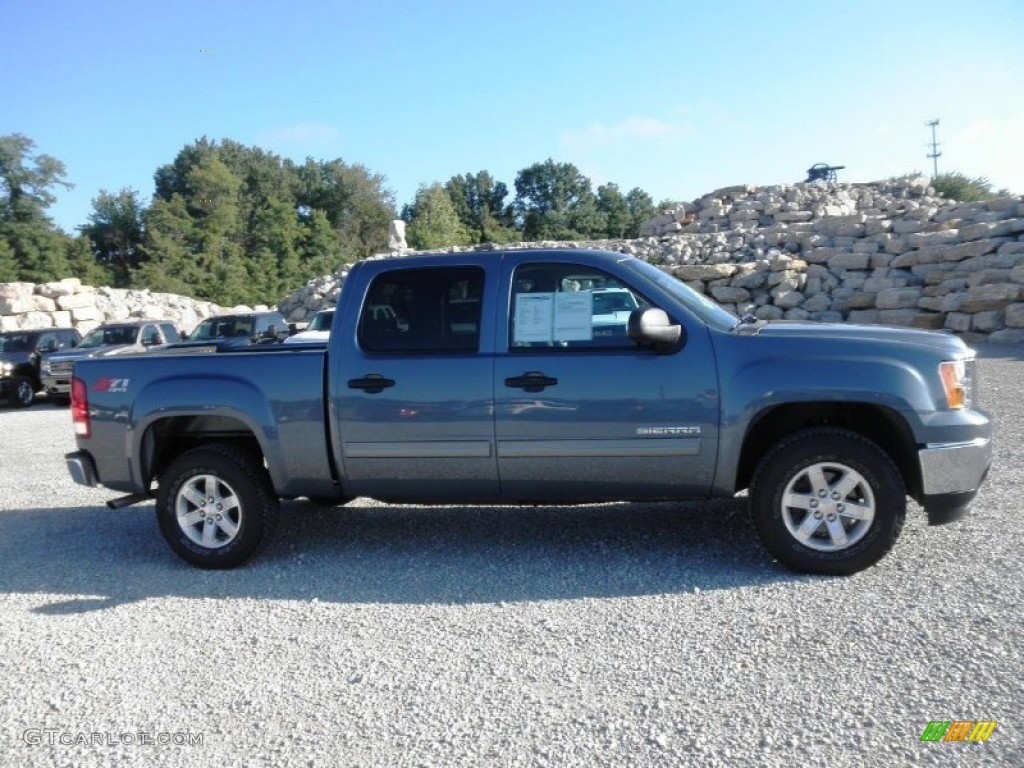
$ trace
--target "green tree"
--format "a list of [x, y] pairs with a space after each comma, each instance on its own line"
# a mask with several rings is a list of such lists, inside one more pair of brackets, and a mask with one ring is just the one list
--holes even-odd
[[550, 239], [555, 240], [569, 240], [589, 237], [602, 233], [604, 228], [603, 216], [598, 211], [590, 180], [571, 163], [556, 163], [550, 158], [542, 163], [537, 163], [520, 171], [515, 179], [516, 197], [513, 208], [526, 240]]
[[655, 215], [656, 209], [651, 196], [639, 187], [634, 187], [626, 196], [626, 202], [631, 218], [631, 225], [625, 237], [634, 238], [638, 237], [641, 225]]
[[288, 290], [293, 290], [312, 278], [335, 273], [343, 262], [339, 245], [324, 211], [312, 210], [304, 220], [302, 241], [300, 245], [301, 270], [302, 280], [294, 285], [290, 286]]
[[139, 267], [141, 255], [140, 247], [144, 239], [143, 220], [144, 206], [139, 198], [139, 193], [131, 188], [124, 188], [115, 195], [104, 190], [92, 201], [93, 211], [89, 215], [87, 224], [78, 228], [90, 244], [95, 261], [107, 267], [116, 286], [128, 286], [131, 282], [131, 273]]
[[410, 246], [415, 249], [431, 249], [470, 244], [470, 237], [458, 216], [447, 191], [438, 183], [427, 186], [421, 186], [418, 191], [414, 203], [405, 210], [410, 222], [407, 231], [407, 238]]
[[943, 197], [961, 202], [983, 201], [1010, 194], [1009, 190], [1005, 189], [993, 191], [992, 184], [986, 177], [982, 176], [972, 178], [956, 171], [940, 174], [931, 180], [931, 186]]
[[36, 282], [43, 282], [68, 276], [69, 266], [66, 252], [68, 237], [55, 227], [45, 211], [57, 199], [52, 190], [56, 187], [72, 188], [71, 184], [65, 181], [65, 166], [58, 160], [46, 154], [31, 155], [36, 144], [20, 133], [0, 136], [0, 241], [5, 242], [18, 266], [18, 279]]
[[[299, 166], [274, 154], [230, 140], [215, 142], [205, 137], [182, 149], [170, 164], [157, 169], [154, 202], [144, 218], [145, 230], [142, 257], [158, 261], [157, 265], [143, 264], [133, 283], [151, 284], [228, 304], [274, 302], [309, 279], [336, 270], [340, 263], [385, 250], [388, 224], [395, 216], [392, 193], [384, 187], [384, 177], [338, 159], [326, 161], [309, 158]], [[168, 287], [183, 282], [192, 288], [186, 291]]]
[[305, 282], [300, 253], [304, 236], [293, 204], [279, 200], [271, 199], [253, 213], [254, 219], [250, 229], [247, 247], [250, 254], [249, 272], [251, 283], [258, 297], [282, 297]]
[[194, 254], [194, 224], [183, 197], [176, 192], [169, 200], [156, 198], [144, 214], [146, 236], [141, 247], [143, 255], [140, 267], [131, 277], [133, 287], [196, 296], [195, 287], [200, 285], [206, 280], [202, 268]]
[[19, 272], [19, 267], [12, 248], [4, 240], [0, 239], [0, 283], [11, 282], [17, 281]]
[[504, 183], [495, 181], [487, 171], [483, 170], [475, 174], [469, 173], [459, 176], [454, 176], [444, 185], [456, 212], [471, 241], [477, 243], [504, 243], [519, 239], [504, 201], [508, 194], [508, 188]]
[[[94, 254], [92, 243], [87, 236], [81, 235], [77, 237], [67, 239], [66, 250], [69, 269], [68, 274], [79, 278], [85, 285], [100, 286], [108, 286], [117, 284], [114, 278], [114, 271], [110, 265], [98, 262]], [[127, 282], [120, 282], [121, 287], [127, 286]]]
[[384, 178], [359, 165], [349, 166], [339, 159], [326, 162], [309, 159], [298, 169], [297, 204], [302, 209], [323, 211], [335, 232], [342, 252], [351, 258], [363, 258], [386, 249], [388, 225], [396, 216], [392, 192], [384, 187]]
[[624, 238], [628, 236], [632, 228], [632, 217], [626, 199], [621, 193], [617, 184], [609, 183], [598, 187], [596, 206], [598, 211], [604, 216], [605, 226], [604, 236], [611, 238]]

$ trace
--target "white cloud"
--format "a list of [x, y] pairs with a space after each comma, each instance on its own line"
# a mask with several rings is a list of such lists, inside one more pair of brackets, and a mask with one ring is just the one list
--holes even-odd
[[1005, 187], [1017, 194], [1024, 194], [1024, 154], [1020, 151], [1024, 143], [1024, 113], [978, 119], [952, 131], [948, 138], [940, 136], [943, 155], [939, 160], [939, 171], [958, 171], [971, 176], [985, 176], [998, 188]]
[[653, 117], [639, 116], [629, 116], [614, 124], [593, 123], [582, 129], [564, 131], [559, 138], [559, 145], [563, 152], [570, 154], [578, 153], [583, 154], [599, 150], [606, 150], [620, 145], [638, 142], [662, 141], [680, 137], [685, 133], [682, 128]]
[[309, 121], [290, 124], [268, 129], [258, 133], [257, 137], [260, 142], [275, 145], [284, 145], [290, 147], [319, 147], [336, 144], [341, 138], [340, 132], [331, 124], [324, 122]]

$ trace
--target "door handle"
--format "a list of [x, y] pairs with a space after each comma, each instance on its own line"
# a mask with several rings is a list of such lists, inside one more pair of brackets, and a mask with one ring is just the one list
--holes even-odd
[[555, 378], [547, 376], [541, 372], [531, 371], [517, 377], [505, 378], [505, 385], [509, 387], [520, 388], [527, 392], [540, 392], [547, 387], [557, 385], [559, 381]]
[[350, 379], [347, 383], [348, 387], [354, 389], [361, 389], [370, 394], [374, 394], [382, 392], [386, 388], [393, 387], [396, 382], [391, 379], [385, 378], [379, 374], [368, 374], [361, 378]]

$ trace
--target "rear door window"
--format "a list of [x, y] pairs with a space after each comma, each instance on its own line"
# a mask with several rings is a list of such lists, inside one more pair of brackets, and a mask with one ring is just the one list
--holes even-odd
[[360, 316], [358, 335], [360, 346], [368, 352], [409, 353], [444, 351], [475, 352], [479, 349], [481, 312], [485, 270], [478, 267], [461, 266], [387, 271], [377, 276], [370, 285]]

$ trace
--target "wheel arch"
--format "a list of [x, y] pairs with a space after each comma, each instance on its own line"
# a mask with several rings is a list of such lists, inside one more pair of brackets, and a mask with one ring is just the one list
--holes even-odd
[[744, 436], [735, 481], [736, 492], [748, 488], [758, 463], [774, 445], [790, 434], [815, 426], [835, 426], [854, 432], [872, 441], [888, 454], [900, 471], [909, 495], [916, 498], [921, 492], [921, 474], [912, 430], [904, 418], [896, 411], [888, 407], [872, 403], [825, 401], [774, 405], [759, 412], [751, 421]]
[[255, 428], [240, 417], [222, 414], [176, 414], [155, 419], [144, 428], [137, 452], [140, 476], [147, 487], [182, 454], [194, 448], [216, 445], [229, 445], [241, 448], [268, 466], [267, 453]]

